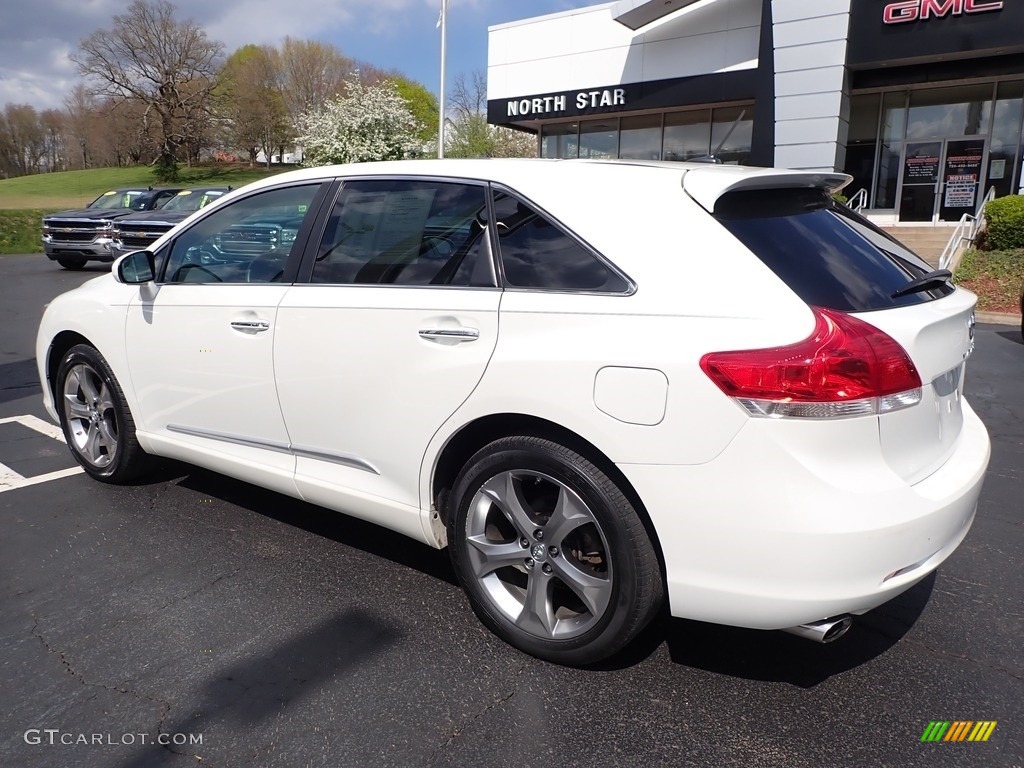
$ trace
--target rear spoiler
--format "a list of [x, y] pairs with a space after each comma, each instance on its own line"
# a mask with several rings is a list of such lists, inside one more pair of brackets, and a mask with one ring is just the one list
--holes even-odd
[[683, 173], [682, 184], [684, 191], [705, 210], [713, 212], [718, 199], [729, 192], [764, 189], [799, 188], [820, 189], [830, 194], [836, 193], [851, 183], [852, 177], [846, 174], [808, 171], [794, 171], [778, 169], [766, 169], [752, 173], [750, 167], [728, 166], [709, 167], [688, 169]]

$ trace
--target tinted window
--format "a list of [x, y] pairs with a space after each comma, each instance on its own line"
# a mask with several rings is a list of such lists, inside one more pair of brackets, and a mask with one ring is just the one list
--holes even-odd
[[586, 247], [532, 207], [505, 193], [497, 193], [494, 199], [496, 228], [498, 233], [501, 259], [507, 284], [514, 287], [570, 291], [603, 292], [625, 292], [630, 288], [625, 279], [614, 272]]
[[483, 287], [495, 285], [486, 233], [486, 187], [479, 185], [427, 181], [371, 180], [346, 182], [327, 222], [312, 276], [313, 283]]
[[109, 209], [131, 208], [135, 210], [142, 210], [150, 198], [146, 190], [116, 191], [106, 192], [87, 206], [88, 208]]
[[320, 185], [310, 184], [273, 190], [256, 194], [223, 207], [181, 233], [173, 242], [164, 277], [166, 283], [264, 283], [280, 281], [301, 226]]
[[184, 212], [193, 212], [202, 208], [225, 194], [224, 190], [183, 190], [162, 206], [160, 210]]
[[826, 193], [815, 189], [742, 191], [725, 194], [716, 205], [714, 216], [809, 305], [853, 312], [876, 310], [921, 303], [949, 294], [954, 290], [949, 285], [893, 299], [892, 295], [911, 281], [932, 271], [928, 264], [875, 226], [832, 200]]

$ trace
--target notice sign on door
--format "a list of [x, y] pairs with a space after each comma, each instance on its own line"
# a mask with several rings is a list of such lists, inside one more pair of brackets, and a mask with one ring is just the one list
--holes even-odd
[[962, 175], [947, 175], [944, 204], [945, 208], [974, 208], [978, 181], [976, 175], [966, 174]]

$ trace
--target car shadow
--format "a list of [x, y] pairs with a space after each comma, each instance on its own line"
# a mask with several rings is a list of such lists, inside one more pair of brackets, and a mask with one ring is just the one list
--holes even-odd
[[[219, 668], [207, 680], [195, 699], [183, 707], [190, 714], [175, 722], [161, 721], [160, 732], [167, 738], [178, 734], [202, 736], [204, 725], [227, 722], [243, 726], [257, 726], [269, 723], [307, 696], [318, 693], [325, 682], [338, 679], [398, 642], [402, 636], [400, 631], [379, 617], [361, 609], [348, 609], [305, 630], [265, 652], [247, 656], [233, 665]], [[122, 764], [120, 768], [141, 768], [158, 764], [170, 752], [190, 758], [204, 747], [151, 744], [143, 751]], [[199, 719], [191, 712], [202, 712]]]
[[1020, 330], [1005, 330], [1003, 331], [998, 331], [996, 335], [1019, 345], [1024, 345], [1024, 339]]
[[263, 516], [412, 569], [454, 585], [459, 586], [446, 551], [437, 550], [374, 524], [217, 474], [174, 462], [146, 478], [149, 482], [184, 470], [188, 473], [177, 482], [179, 486], [242, 508]]
[[608, 668], [625, 668], [639, 663], [665, 641], [674, 663], [714, 673], [748, 680], [786, 683], [803, 688], [812, 688], [834, 676], [858, 667], [883, 654], [899, 642], [917, 621], [929, 600], [936, 578], [934, 572], [912, 588], [871, 612], [854, 618], [853, 626], [846, 635], [829, 644], [821, 644], [779, 631], [751, 630], [672, 618], [665, 612], [628, 648], [604, 666]]
[[35, 359], [24, 359], [0, 364], [0, 404], [40, 394], [41, 388]]
[[[779, 631], [751, 630], [672, 618], [666, 608], [626, 649], [609, 659], [588, 668], [595, 671], [616, 671], [639, 665], [666, 644], [673, 663], [718, 674], [750, 680], [787, 683], [802, 688], [812, 688], [832, 677], [865, 664], [889, 650], [913, 627], [927, 604], [936, 580], [934, 572], [898, 597], [863, 616], [855, 617], [851, 631], [834, 643], [820, 644]], [[458, 586], [448, 555], [376, 525], [189, 465], [168, 461], [154, 474], [147, 476], [145, 484], [172, 481], [179, 486], [325, 538]]]

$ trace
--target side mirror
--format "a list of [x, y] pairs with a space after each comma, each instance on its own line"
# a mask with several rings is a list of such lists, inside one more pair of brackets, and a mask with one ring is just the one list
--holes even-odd
[[116, 276], [119, 282], [126, 284], [139, 285], [149, 283], [155, 280], [155, 264], [153, 252], [147, 251], [134, 251], [119, 260], [116, 266]]

